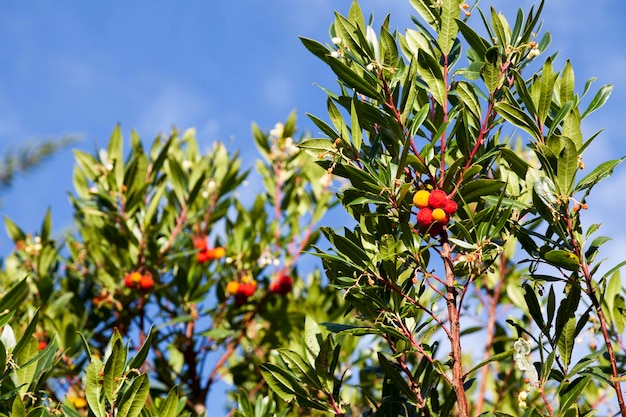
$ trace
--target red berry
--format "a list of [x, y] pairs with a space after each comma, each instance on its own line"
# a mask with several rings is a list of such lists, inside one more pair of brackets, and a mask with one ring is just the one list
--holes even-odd
[[207, 243], [206, 238], [202, 237], [200, 237], [193, 239], [193, 242], [194, 248], [201, 250], [203, 250], [207, 248]]
[[457, 204], [454, 200], [448, 199], [448, 201], [447, 199], [443, 208], [447, 215], [452, 215], [456, 212], [458, 208]]
[[428, 203], [431, 208], [444, 208], [445, 205], [447, 200], [447, 195], [444, 191], [440, 190], [433, 190], [430, 194], [428, 199]]
[[209, 250], [205, 248], [197, 252], [196, 256], [198, 263], [203, 263], [207, 262], [210, 258]]
[[419, 225], [424, 228], [428, 228], [433, 222], [432, 210], [431, 209], [426, 207], [419, 210], [417, 214], [417, 220]]
[[289, 275], [281, 274], [275, 279], [271, 282], [269, 288], [270, 292], [277, 294], [284, 295], [288, 294], [292, 289], [293, 283], [293, 279]]
[[139, 285], [140, 289], [146, 291], [152, 289], [154, 285], [154, 281], [151, 275], [143, 275], [141, 278]]

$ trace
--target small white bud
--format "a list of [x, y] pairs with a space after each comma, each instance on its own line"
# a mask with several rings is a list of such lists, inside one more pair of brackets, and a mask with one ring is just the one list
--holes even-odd
[[339, 58], [340, 56], [339, 52], [337, 51], [332, 51], [330, 55], [331, 55], [331, 57], [335, 58]]
[[193, 164], [193, 162], [188, 160], [183, 160], [182, 165], [183, 169], [188, 170], [192, 168]]
[[334, 45], [338, 45], [342, 43], [342, 39], [339, 37], [333, 37], [331, 40]]
[[369, 63], [366, 67], [367, 70], [369, 71], [373, 71], [374, 67], [375, 66], [371, 63]]

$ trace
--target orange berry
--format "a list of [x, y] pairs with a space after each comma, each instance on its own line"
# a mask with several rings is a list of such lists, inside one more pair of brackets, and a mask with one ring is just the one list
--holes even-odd
[[218, 259], [224, 257], [226, 253], [225, 248], [221, 247], [216, 247], [214, 250], [214, 259]]
[[47, 346], [47, 342], [45, 340], [42, 340], [38, 341], [38, 348], [40, 351], [45, 349]]
[[234, 295], [238, 292], [239, 284], [237, 281], [230, 281], [226, 286], [226, 292], [232, 295]]
[[429, 196], [430, 196], [430, 192], [426, 190], [419, 190], [414, 194], [413, 199], [413, 205], [419, 208], [423, 208], [428, 206]]
[[447, 199], [448, 201], [447, 195], [444, 191], [440, 190], [433, 190], [430, 194], [428, 199], [428, 203], [430, 207], [434, 209], [437, 208], [442, 208], [445, 206]]
[[140, 288], [145, 291], [152, 289], [154, 285], [154, 281], [151, 275], [143, 275], [141, 278], [139, 285]]

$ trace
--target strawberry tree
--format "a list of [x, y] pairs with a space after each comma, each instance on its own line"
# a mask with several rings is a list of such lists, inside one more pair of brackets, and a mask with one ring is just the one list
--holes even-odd
[[[325, 137], [306, 140], [299, 146], [318, 158], [319, 165], [348, 182], [337, 197], [355, 222], [341, 229], [321, 228], [331, 248], [316, 247], [332, 286], [341, 290], [358, 325], [326, 324], [330, 342], [351, 335], [363, 338], [359, 346], [377, 346], [368, 368], [359, 370], [363, 402], [341, 401], [342, 382], [350, 382], [338, 373], [333, 396], [327, 398], [328, 410], [337, 415], [532, 415], [565, 416], [626, 413], [621, 384], [625, 360], [616, 348], [622, 346], [624, 297], [617, 264], [603, 274], [596, 254], [608, 237], [596, 236], [599, 225], [583, 223], [588, 198], [596, 183], [608, 177], [623, 158], [607, 161], [594, 168], [584, 167], [583, 154], [599, 135], [584, 136], [581, 126], [587, 117], [605, 103], [612, 89], [607, 85], [591, 93], [591, 80], [577, 94], [572, 62], [555, 68], [556, 53], [549, 53], [550, 35], [540, 29], [543, 2], [510, 20], [493, 8], [485, 11], [459, 0], [410, 0], [416, 12], [415, 25], [402, 33], [391, 29], [389, 16], [376, 29], [372, 19], [365, 20], [356, 0], [346, 17], [336, 12], [327, 44], [302, 37], [303, 45], [335, 73], [340, 88], [327, 92], [328, 117], [309, 116]], [[277, 392], [295, 392], [291, 399], [304, 402], [308, 393], [296, 391], [293, 381], [303, 381], [300, 370], [288, 363], [292, 378], [273, 381]], [[575, 340], [590, 332], [601, 334], [601, 344], [576, 347]], [[320, 375], [329, 370], [318, 366]]]
[[[263, 185], [254, 188], [246, 183], [250, 170], [243, 170], [238, 155], [231, 153], [218, 141], [205, 153], [201, 152], [193, 130], [156, 138], [148, 148], [134, 132], [126, 143], [118, 125], [113, 132], [106, 147], [93, 153], [75, 150], [74, 191], [69, 195], [74, 211], [74, 225], [61, 242], [52, 237], [52, 214], [47, 212], [41, 230], [30, 235], [6, 217], [6, 229], [16, 248], [4, 261], [1, 323], [3, 327], [0, 361], [5, 366], [0, 381], [0, 412], [9, 415], [127, 416], [150, 415], [158, 416], [205, 415], [210, 404], [212, 413], [263, 397], [268, 410], [294, 407], [275, 403], [260, 372], [260, 364], [273, 361], [273, 350], [303, 338], [305, 316], [318, 321], [341, 320], [341, 295], [322, 286], [320, 273], [311, 267], [300, 273], [299, 259], [320, 236], [316, 226], [332, 203], [331, 178], [317, 179], [324, 170], [311, 162], [312, 157], [296, 148], [295, 114], [266, 133], [254, 124], [252, 133], [261, 155], [255, 169]], [[227, 381], [229, 399], [213, 393], [216, 382]]]

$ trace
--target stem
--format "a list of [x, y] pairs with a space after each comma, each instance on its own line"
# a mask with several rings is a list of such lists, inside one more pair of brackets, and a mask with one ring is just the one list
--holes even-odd
[[574, 229], [568, 207], [566, 211], [565, 219], [574, 252], [580, 260], [580, 265], [587, 288], [587, 293], [599, 319], [602, 334], [610, 361], [613, 387], [616, 394], [621, 415], [626, 417], [626, 405], [621, 387], [619, 371], [612, 340], [608, 330], [607, 321], [602, 308], [602, 304], [598, 298], [592, 276], [589, 270], [589, 265], [586, 261], [582, 248], [575, 236]]
[[442, 244], [441, 257], [444, 263], [446, 283], [446, 300], [450, 324], [448, 337], [451, 345], [450, 360], [452, 368], [452, 386], [457, 398], [459, 417], [469, 417], [469, 407], [463, 383], [462, 353], [461, 346], [460, 312], [457, 305], [458, 291], [456, 287], [456, 282], [451, 255], [451, 247], [447, 237], [447, 231], [440, 234]]
[[[484, 351], [483, 360], [487, 360], [491, 356], [490, 351], [493, 344], [496, 320], [497, 307], [500, 300], [500, 296], [506, 273], [506, 260], [504, 256], [501, 256], [500, 273], [500, 278], [494, 289], [494, 295], [489, 298], [487, 307], [488, 315], [488, 319], [486, 333], [485, 349]], [[475, 404], [474, 416], [476, 417], [480, 415], [483, 407], [489, 374], [490, 366], [488, 363], [481, 371], [481, 383], [479, 388], [478, 397]]]

